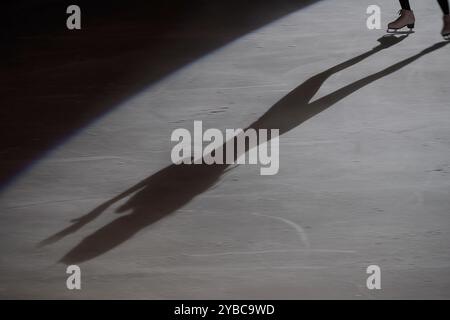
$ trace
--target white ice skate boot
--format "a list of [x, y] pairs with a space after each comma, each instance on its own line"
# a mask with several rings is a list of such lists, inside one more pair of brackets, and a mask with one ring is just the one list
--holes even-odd
[[394, 21], [388, 24], [388, 28], [387, 32], [390, 33], [405, 33], [404, 31], [402, 32], [398, 32], [405, 27], [409, 27], [409, 32], [407, 31], [405, 32], [410, 34], [415, 26], [415, 17], [413, 11], [409, 10], [401, 9], [399, 12], [399, 17]]

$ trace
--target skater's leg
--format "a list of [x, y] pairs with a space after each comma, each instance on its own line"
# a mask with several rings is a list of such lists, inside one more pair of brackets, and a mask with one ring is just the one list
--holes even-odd
[[409, 10], [410, 12], [411, 8], [410, 5], [409, 0], [400, 0], [400, 4], [402, 9], [405, 10]]
[[444, 16], [443, 19], [443, 28], [441, 33], [442, 35], [446, 40], [450, 40], [450, 18], [449, 5], [449, 1], [447, 0], [438, 0], [438, 2], [442, 10]]
[[448, 0], [438, 0], [438, 2], [442, 10], [444, 15], [443, 20], [443, 28], [441, 33], [443, 37], [447, 40], [450, 40], [450, 19], [449, 8], [449, 4]]
[[449, 8], [449, 4], [448, 0], [438, 0], [438, 2], [442, 10], [444, 15], [449, 15], [450, 13]]

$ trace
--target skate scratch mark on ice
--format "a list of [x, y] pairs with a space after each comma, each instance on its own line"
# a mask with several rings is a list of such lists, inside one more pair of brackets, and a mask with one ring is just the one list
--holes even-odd
[[[266, 84], [268, 85], [264, 85], [244, 86], [240, 86], [222, 87], [200, 88], [201, 91], [201, 89], [208, 90], [225, 90], [244, 89], [251, 89], [256, 88], [254, 89], [263, 88], [285, 87], [287, 85], [283, 84]], [[174, 91], [179, 91], [184, 90], [182, 89], [165, 89], [167, 90], [163, 90], [167, 92]], [[199, 90], [199, 88], [191, 88], [193, 89], [183, 89], [185, 90]]]
[[272, 216], [256, 213], [251, 213], [254, 215], [260, 216], [281, 221], [288, 225], [292, 227], [296, 230], [299, 237], [301, 241], [308, 250], [310, 247], [310, 245], [308, 237], [306, 233], [302, 227], [298, 224], [293, 222], [293, 221], [280, 217], [276, 216]]
[[46, 162], [53, 163], [59, 163], [74, 162], [91, 161], [112, 160], [134, 161], [137, 159], [135, 159], [130, 158], [117, 156], [95, 156], [87, 157], [89, 156], [83, 157], [73, 157], [54, 159], [49, 160]]
[[186, 254], [187, 256], [194, 257], [211, 257], [215, 256], [238, 255], [253, 255], [258, 254], [279, 253], [285, 253], [306, 252], [329, 253], [342, 253], [353, 254], [357, 251], [349, 250], [344, 250], [322, 249], [303, 249], [279, 250], [273, 249], [275, 250], [248, 251], [235, 251], [215, 253], [203, 254]]
[[84, 201], [89, 201], [93, 200], [97, 201], [100, 200], [104, 200], [104, 198], [100, 198], [96, 197], [97, 198], [87, 198], [67, 199], [56, 200], [37, 202], [31, 203], [27, 203], [19, 205], [7, 206], [6, 209], [18, 209], [43, 205], [53, 204], [69, 202]]
[[239, 86], [223, 87], [219, 87], [213, 89], [224, 90], [243, 89], [260, 88], [265, 88], [278, 87], [282, 87], [287, 86], [284, 84], [266, 84], [268, 85], [263, 85], [245, 86]]
[[220, 266], [210, 267], [185, 267], [181, 266], [179, 267], [157, 268], [153, 268], [149, 269], [149, 272], [168, 273], [183, 273], [187, 272], [192, 273], [203, 273], [207, 272], [216, 273], [223, 271], [245, 271], [266, 270], [270, 269], [275, 270], [300, 270], [304, 269], [309, 270], [325, 269], [330, 267], [324, 266], [303, 266], [294, 265], [290, 266], [261, 266], [239, 267], [224, 267]]

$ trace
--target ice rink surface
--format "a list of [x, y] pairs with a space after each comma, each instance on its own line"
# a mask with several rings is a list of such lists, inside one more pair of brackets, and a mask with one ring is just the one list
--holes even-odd
[[[50, 152], [4, 189], [0, 195], [0, 298], [238, 299], [349, 299], [450, 298], [450, 47], [440, 43], [441, 13], [433, 1], [415, 1], [416, 32], [390, 46], [380, 47], [378, 40], [385, 30], [367, 30], [365, 9], [371, 4], [381, 5], [383, 27], [394, 18], [398, 8], [394, 1], [341, 0], [316, 2], [247, 34], [170, 74], [126, 100]], [[202, 120], [205, 128], [244, 128], [264, 115], [271, 121], [289, 123], [280, 138], [280, 172], [274, 176], [261, 176], [257, 165], [242, 165], [223, 172], [201, 167], [180, 170], [171, 165], [171, 132], [177, 128], [193, 129], [193, 120]], [[82, 270], [82, 291], [66, 290], [66, 263], [79, 264]], [[382, 272], [382, 290], [367, 290], [366, 267], [379, 264]], [[318, 90], [311, 100], [301, 100], [312, 90]]]

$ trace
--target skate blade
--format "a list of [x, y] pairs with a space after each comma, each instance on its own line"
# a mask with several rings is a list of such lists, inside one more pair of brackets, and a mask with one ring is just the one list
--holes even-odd
[[450, 41], [450, 34], [445, 34], [447, 35], [443, 35], [444, 40]]
[[386, 32], [390, 34], [400, 34], [398, 35], [407, 34], [411, 34], [416, 32], [412, 29], [407, 30], [399, 29], [387, 29], [387, 31]]

